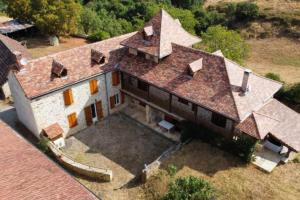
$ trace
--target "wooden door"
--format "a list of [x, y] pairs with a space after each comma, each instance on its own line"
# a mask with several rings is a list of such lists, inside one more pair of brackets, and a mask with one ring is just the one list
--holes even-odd
[[89, 106], [84, 109], [85, 113], [86, 122], [87, 126], [91, 126], [93, 123], [92, 115], [92, 111], [90, 106]]
[[102, 119], [103, 118], [103, 114], [102, 103], [103, 102], [99, 101], [97, 102], [96, 103], [96, 109], [98, 120]]

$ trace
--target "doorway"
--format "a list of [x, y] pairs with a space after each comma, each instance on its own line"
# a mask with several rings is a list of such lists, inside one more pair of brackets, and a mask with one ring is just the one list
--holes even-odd
[[96, 110], [96, 106], [93, 102], [93, 104], [91, 104], [92, 118], [93, 122], [96, 122], [97, 120], [97, 114]]

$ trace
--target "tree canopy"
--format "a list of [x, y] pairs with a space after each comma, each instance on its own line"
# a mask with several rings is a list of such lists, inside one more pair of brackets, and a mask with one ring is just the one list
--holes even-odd
[[49, 0], [5, 0], [7, 4], [7, 14], [12, 17], [29, 22], [33, 22], [43, 33], [51, 35], [62, 35], [69, 34], [76, 31], [81, 7], [79, 3], [74, 0], [61, 0], [57, 1]]
[[202, 37], [204, 45], [206, 46], [208, 51], [213, 52], [219, 50], [221, 50], [225, 57], [226, 57], [235, 61], [239, 63], [243, 63], [243, 60], [246, 56], [248, 51], [248, 47], [246, 43], [242, 37], [236, 32], [232, 30], [229, 30], [225, 27], [223, 27], [219, 25], [215, 26], [212, 26], [207, 29], [207, 31], [202, 34]]

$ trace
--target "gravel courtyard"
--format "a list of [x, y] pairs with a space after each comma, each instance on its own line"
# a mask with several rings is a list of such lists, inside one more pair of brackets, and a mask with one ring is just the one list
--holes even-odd
[[66, 140], [66, 147], [62, 150], [68, 155], [77, 161], [91, 166], [108, 168], [113, 171], [113, 181], [110, 183], [100, 183], [84, 180], [79, 180], [85, 185], [101, 197], [105, 199], [127, 199], [126, 194], [123, 194], [122, 191], [116, 192], [116, 190], [122, 190], [123, 187], [128, 187], [135, 177], [141, 174], [144, 164], [148, 164], [153, 161], [173, 144], [171, 141], [161, 136], [149, 129], [137, 123], [131, 119], [121, 114], [114, 114], [108, 118], [71, 137]]

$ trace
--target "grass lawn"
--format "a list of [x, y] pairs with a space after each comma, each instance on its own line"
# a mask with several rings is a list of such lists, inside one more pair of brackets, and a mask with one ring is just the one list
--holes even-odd
[[35, 36], [36, 37], [23, 38], [17, 39], [20, 41], [26, 41], [27, 47], [34, 58], [36, 58], [48, 55], [55, 53], [73, 48], [79, 46], [83, 45], [88, 43], [88, 41], [84, 39], [80, 38], [68, 37], [61, 37], [60, 40], [60, 45], [58, 46], [50, 46], [47, 38]]
[[235, 200], [246, 200], [250, 199], [261, 200], [271, 199], [278, 200], [298, 200], [300, 195], [300, 164], [291, 163], [277, 167], [271, 174], [267, 174], [257, 169], [253, 165], [246, 166], [237, 158], [227, 153], [199, 141], [193, 141], [176, 154], [171, 157], [164, 165], [157, 176], [153, 177], [150, 181], [143, 186], [146, 199], [158, 199], [166, 192], [168, 182], [170, 178], [167, 174], [166, 170], [168, 165], [173, 164], [177, 166], [179, 171], [175, 176], [189, 176], [191, 175], [203, 178], [211, 182], [218, 192], [218, 200], [224, 200], [232, 199]]
[[286, 38], [269, 38], [260, 40], [254, 39], [246, 41], [250, 47], [250, 52], [248, 57], [245, 62], [245, 66], [249, 68], [262, 75], [264, 75], [269, 72], [278, 73], [284, 81], [288, 83], [300, 82], [300, 42]]
[[300, 19], [300, 1], [294, 0], [206, 0], [205, 5], [206, 7], [210, 5], [215, 5], [222, 2], [241, 2], [246, 1], [256, 3], [259, 7], [261, 12], [269, 16], [273, 16], [285, 18], [293, 18]]

